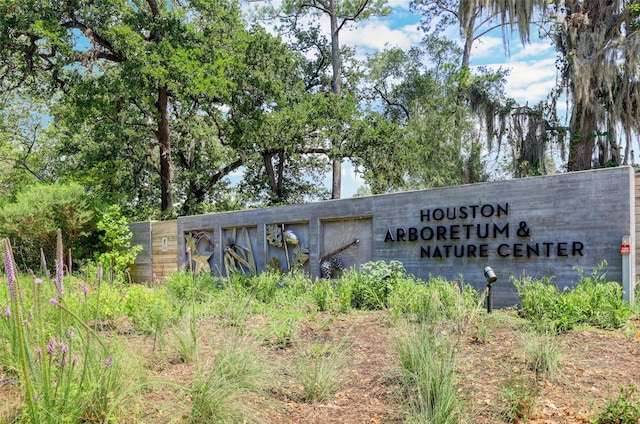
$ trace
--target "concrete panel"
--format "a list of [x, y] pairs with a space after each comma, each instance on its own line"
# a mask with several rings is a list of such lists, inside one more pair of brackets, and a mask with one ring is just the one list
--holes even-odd
[[[493, 287], [494, 305], [498, 307], [518, 303], [512, 279], [527, 275], [535, 278], [552, 277], [559, 287], [571, 286], [578, 281], [577, 266], [589, 273], [605, 260], [607, 276], [612, 281], [622, 281], [622, 259], [620, 245], [623, 235], [631, 235], [631, 258], [635, 258], [635, 199], [633, 169], [628, 166], [606, 169], [496, 182], [278, 207], [178, 218], [178, 234], [212, 228], [217, 237], [214, 269], [224, 270], [225, 239], [231, 230], [247, 229], [258, 273], [263, 271], [274, 252], [266, 241], [268, 225], [290, 225], [301, 234], [309, 249], [308, 271], [313, 278], [321, 276], [320, 264], [327, 254], [358, 239], [359, 243], [342, 250], [342, 264], [356, 266], [369, 260], [401, 261], [409, 272], [424, 280], [435, 274], [450, 279], [461, 279], [482, 291], [487, 286], [482, 273], [485, 266], [492, 266], [499, 277]], [[184, 240], [178, 237], [178, 252], [185, 252]], [[631, 261], [633, 275], [635, 275], [635, 261]]]

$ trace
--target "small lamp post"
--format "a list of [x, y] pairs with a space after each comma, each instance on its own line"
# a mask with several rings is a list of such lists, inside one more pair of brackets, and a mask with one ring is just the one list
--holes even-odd
[[491, 267], [487, 266], [484, 269], [484, 275], [487, 282], [487, 313], [491, 313], [493, 308], [492, 289], [492, 285], [497, 279], [495, 272]]

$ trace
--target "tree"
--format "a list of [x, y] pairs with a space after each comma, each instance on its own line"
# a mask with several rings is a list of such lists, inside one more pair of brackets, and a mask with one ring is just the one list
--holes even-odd
[[362, 146], [358, 149], [364, 155], [353, 160], [362, 171], [374, 194], [402, 189], [433, 187], [480, 181], [484, 179], [481, 164], [474, 161], [479, 157], [474, 139], [472, 122], [469, 118], [469, 110], [458, 104], [459, 83], [465, 74], [457, 65], [461, 52], [451, 42], [432, 36], [425, 38], [422, 44], [406, 51], [396, 48], [383, 51], [372, 56], [367, 63], [369, 112], [354, 138], [355, 142], [367, 143], [369, 148]]
[[109, 78], [108, 86], [117, 90], [107, 94], [111, 109], [106, 115], [111, 125], [126, 124], [134, 112], [143, 117], [141, 125], [148, 130], [146, 145], [153, 149], [140, 163], [133, 163], [139, 175], [152, 158], [160, 184], [160, 209], [166, 213], [172, 208], [174, 183], [171, 131], [172, 112], [183, 101], [213, 100], [224, 97], [232, 82], [226, 76], [233, 63], [234, 48], [242, 43], [242, 24], [238, 5], [231, 1], [192, 1], [188, 3], [142, 0], [130, 2], [94, 2], [49, 0], [43, 1], [25, 1], [9, 0], [0, 5], [0, 23], [4, 31], [0, 41], [0, 61], [5, 64], [1, 71], [17, 84], [25, 85], [44, 74], [49, 76], [50, 90], [76, 94], [84, 88], [91, 98], [90, 89]]
[[[331, 92], [338, 97], [343, 94], [343, 69], [341, 57], [340, 32], [350, 23], [367, 19], [373, 16], [385, 16], [391, 12], [391, 8], [386, 5], [386, 0], [358, 0], [354, 1], [346, 0], [285, 0], [278, 12], [285, 21], [290, 24], [295, 33], [301, 17], [308, 16], [314, 19], [324, 16], [329, 19], [330, 26], [331, 80]], [[330, 156], [332, 164], [332, 199], [339, 199], [341, 195], [341, 165], [344, 154], [340, 146], [343, 141], [339, 128], [334, 128], [330, 141], [333, 147]]]
[[[479, 120], [482, 139], [486, 140], [486, 146], [489, 151], [496, 151], [496, 156], [507, 150], [509, 171], [516, 177], [547, 173], [546, 164], [549, 142], [561, 138], [564, 132], [547, 100], [532, 106], [518, 104], [515, 100], [504, 95], [504, 78], [508, 75], [508, 71], [501, 69], [493, 71], [481, 67], [472, 72], [470, 66], [472, 48], [482, 37], [498, 29], [503, 35], [505, 51], [509, 53], [509, 39], [507, 33], [523, 25], [521, 21], [516, 22], [509, 19], [501, 20], [501, 11], [486, 7], [485, 3], [470, 3], [463, 6], [458, 1], [440, 0], [413, 0], [411, 6], [413, 10], [422, 13], [421, 27], [428, 34], [438, 34], [446, 31], [447, 27], [458, 26], [463, 44], [462, 53], [459, 63], [462, 70], [458, 90], [457, 102], [461, 110], [469, 108]], [[521, 32], [524, 43], [527, 39], [528, 33]], [[480, 151], [479, 145], [474, 151]]]
[[51, 182], [53, 171], [43, 152], [47, 149], [43, 136], [47, 118], [47, 108], [40, 99], [23, 90], [13, 90], [0, 96], [0, 195], [9, 198], [27, 185], [39, 182]]
[[638, 135], [638, 55], [640, 47], [638, 40], [638, 7], [632, 2], [606, 2], [599, 0], [588, 0], [584, 2], [569, 0], [555, 4], [555, 9], [549, 9], [549, 3], [542, 1], [519, 3], [465, 1], [460, 2], [458, 13], [462, 24], [479, 11], [488, 16], [497, 16], [501, 25], [517, 27], [522, 43], [528, 43], [534, 19], [546, 19], [550, 26], [549, 34], [555, 42], [558, 58], [557, 65], [560, 71], [557, 90], [550, 94], [551, 110], [556, 111], [556, 103], [561, 93], [566, 93], [570, 102], [570, 122], [568, 130], [568, 154], [567, 170], [573, 171], [629, 162], [632, 139]]

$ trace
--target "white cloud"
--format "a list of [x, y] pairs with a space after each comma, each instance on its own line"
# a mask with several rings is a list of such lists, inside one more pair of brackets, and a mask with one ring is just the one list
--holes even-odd
[[552, 47], [549, 43], [535, 42], [524, 46], [516, 53], [511, 55], [510, 60], [519, 60], [528, 58], [533, 57], [554, 57], [553, 45]]
[[419, 42], [422, 38], [422, 33], [417, 29], [416, 25], [408, 25], [395, 29], [390, 28], [387, 22], [372, 19], [361, 23], [352, 29], [341, 33], [341, 43], [348, 45], [356, 46], [359, 51], [366, 52], [377, 50], [383, 50], [386, 46], [395, 47], [399, 47], [403, 49], [407, 49]]
[[472, 63], [476, 60], [480, 60], [488, 58], [504, 57], [504, 51], [504, 47], [502, 39], [498, 37], [490, 36], [485, 36], [475, 42], [472, 49]]
[[404, 9], [408, 9], [408, 1], [406, 0], [388, 0], [388, 6], [389, 6], [395, 9], [397, 8]]
[[355, 168], [349, 160], [343, 162], [341, 171], [342, 179], [342, 190], [341, 197], [345, 198], [352, 197], [357, 191], [361, 186], [365, 185], [365, 182], [360, 175], [355, 172]]

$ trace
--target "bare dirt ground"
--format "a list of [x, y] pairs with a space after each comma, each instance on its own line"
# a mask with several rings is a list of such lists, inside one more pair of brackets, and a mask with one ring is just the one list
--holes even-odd
[[[293, 375], [290, 364], [295, 353], [294, 347], [260, 346], [258, 353], [272, 373], [267, 380], [266, 390], [245, 400], [262, 422], [278, 424], [350, 424], [381, 423], [394, 424], [404, 422], [401, 406], [398, 363], [393, 341], [397, 328], [390, 326], [384, 312], [359, 312], [347, 315], [319, 314], [303, 324], [299, 331], [300, 345], [315, 343], [338, 343], [346, 339], [351, 344], [350, 359], [343, 373], [340, 389], [326, 401], [318, 403], [306, 403], [300, 400], [300, 388]], [[571, 423], [587, 423], [599, 413], [606, 401], [617, 396], [621, 388], [640, 383], [640, 322], [632, 320], [626, 328], [615, 330], [584, 329], [560, 335], [561, 356], [559, 369], [552, 377], [539, 381], [535, 405], [528, 422], [535, 424]], [[503, 390], [513, 379], [534, 378], [526, 364], [522, 349], [523, 337], [522, 324], [513, 311], [495, 311], [483, 321], [487, 331], [481, 340], [468, 334], [457, 341], [457, 380], [459, 397], [463, 400], [465, 422], [483, 424], [508, 422], [503, 413], [505, 405]], [[159, 384], [150, 386], [141, 394], [135, 394], [125, 403], [122, 422], [141, 423], [186, 422], [189, 392]], [[178, 386], [188, 387], [198, 372], [195, 365], [179, 362], [169, 348], [161, 355], [152, 351], [153, 341], [150, 337], [125, 335], [119, 339], [130, 360], [137, 356], [151, 374], [149, 381], [169, 381]], [[215, 342], [230, 337], [230, 329], [212, 320], [199, 322], [200, 346], [199, 364], [213, 358]], [[0, 384], [0, 423], [9, 422], [20, 397], [14, 383]], [[256, 329], [265, 324], [257, 319], [249, 323]]]

